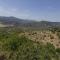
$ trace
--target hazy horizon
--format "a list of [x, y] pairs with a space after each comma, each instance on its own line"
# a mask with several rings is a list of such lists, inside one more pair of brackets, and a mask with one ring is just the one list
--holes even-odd
[[60, 22], [60, 1], [58, 0], [0, 0], [0, 16], [12, 16], [23, 19], [29, 19], [39, 21], [44, 20], [49, 21]]

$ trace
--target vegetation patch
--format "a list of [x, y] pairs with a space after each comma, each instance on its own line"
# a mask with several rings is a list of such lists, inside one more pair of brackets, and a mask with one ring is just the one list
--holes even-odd
[[[45, 46], [43, 43], [39, 43], [31, 40], [32, 39], [29, 39], [23, 35], [19, 37], [18, 35], [20, 34], [16, 32], [18, 31], [9, 30], [11, 31], [8, 32], [9, 29], [5, 30], [7, 31], [3, 30], [5, 31], [0, 30], [0, 60], [60, 60], [59, 56], [60, 58], [60, 53], [59, 55], [60, 51], [60, 48], [58, 48], [56, 49], [54, 45], [50, 43], [47, 43]], [[38, 33], [33, 33], [36, 34]], [[21, 32], [20, 31], [20, 33], [21, 33]], [[46, 37], [46, 36], [45, 35], [45, 37]], [[2, 52], [4, 53], [1, 53]]]

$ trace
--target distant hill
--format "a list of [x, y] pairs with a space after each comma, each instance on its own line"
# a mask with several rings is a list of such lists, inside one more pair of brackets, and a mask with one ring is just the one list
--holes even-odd
[[15, 26], [18, 27], [16, 26], [21, 27], [28, 27], [41, 28], [46, 28], [50, 27], [48, 28], [53, 27], [60, 27], [60, 22], [55, 22], [43, 21], [38, 21], [40, 22], [36, 21], [28, 20], [24, 19], [20, 19], [15, 17], [8, 17], [0, 16], [0, 22], [5, 25], [11, 26]]

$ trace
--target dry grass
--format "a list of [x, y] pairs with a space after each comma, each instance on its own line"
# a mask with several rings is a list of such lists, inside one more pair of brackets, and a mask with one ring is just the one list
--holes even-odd
[[0, 24], [0, 27], [6, 27], [6, 25]]
[[[19, 34], [19, 36], [24, 35], [30, 39], [37, 42], [43, 42], [45, 45], [47, 42], [52, 43], [57, 49], [59, 47], [60, 49], [60, 45], [59, 42], [60, 42], [58, 37], [57, 34], [54, 34], [50, 31], [32, 31], [30, 32], [26, 32]], [[57, 45], [58, 45], [58, 46], [57, 47]]]

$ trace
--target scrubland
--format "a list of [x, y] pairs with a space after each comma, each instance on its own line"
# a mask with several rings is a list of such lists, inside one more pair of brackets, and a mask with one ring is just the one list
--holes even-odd
[[34, 30], [30, 29], [32, 30], [27, 30], [19, 28], [0, 28], [0, 60], [60, 60], [60, 29], [55, 28], [48, 30]]

